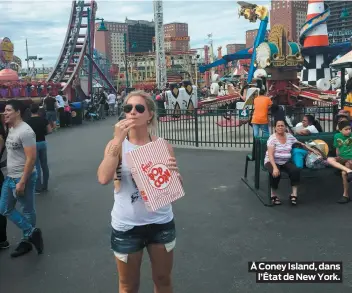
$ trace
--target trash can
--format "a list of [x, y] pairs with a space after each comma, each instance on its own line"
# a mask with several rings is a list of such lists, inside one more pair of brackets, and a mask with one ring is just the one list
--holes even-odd
[[71, 123], [72, 121], [72, 125], [77, 125], [82, 124], [83, 113], [82, 104], [81, 102], [74, 102], [70, 104], [71, 110], [71, 114], [72, 118]]

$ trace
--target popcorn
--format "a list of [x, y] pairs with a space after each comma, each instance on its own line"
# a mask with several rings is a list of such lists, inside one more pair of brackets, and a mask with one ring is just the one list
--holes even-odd
[[181, 182], [176, 171], [172, 171], [167, 168], [170, 156], [166, 141], [160, 138], [157, 141], [151, 142], [132, 151], [126, 154], [126, 160], [140, 193], [142, 198], [146, 205], [146, 208], [150, 211], [155, 211], [171, 203], [185, 195]]

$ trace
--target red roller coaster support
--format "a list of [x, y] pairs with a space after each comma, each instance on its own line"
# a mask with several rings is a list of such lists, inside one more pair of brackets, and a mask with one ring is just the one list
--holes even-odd
[[114, 89], [114, 87], [111, 83], [106, 77], [101, 70], [97, 64], [96, 64], [91, 55], [87, 54], [86, 56], [87, 56], [89, 60], [92, 64], [92, 65], [97, 71], [101, 78], [106, 82], [110, 89]]
[[48, 82], [65, 83], [62, 89], [69, 97], [72, 96], [74, 91], [73, 86], [74, 81], [80, 74], [83, 64], [86, 55], [88, 58], [88, 91], [91, 95], [92, 89], [93, 66], [95, 67], [100, 76], [107, 84], [112, 91], [116, 92], [116, 90], [93, 60], [95, 25], [95, 18], [97, 9], [97, 5], [95, 1], [90, 1], [87, 3], [84, 1], [72, 1], [71, 13], [66, 34], [62, 48], [56, 64], [53, 70], [49, 75], [47, 81]]

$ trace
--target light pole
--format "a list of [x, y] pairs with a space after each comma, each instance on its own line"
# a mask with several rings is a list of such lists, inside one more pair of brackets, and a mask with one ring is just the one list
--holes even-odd
[[29, 56], [24, 60], [27, 61], [28, 66], [27, 73], [28, 77], [30, 73], [29, 65], [29, 61], [32, 61], [33, 67], [32, 66], [33, 70], [33, 74], [35, 71], [35, 60], [43, 60], [43, 58], [36, 56]]
[[196, 55], [195, 62], [195, 84], [198, 89], [198, 59], [200, 56], [201, 55]]
[[[91, 23], [95, 24], [95, 20], [99, 20], [101, 21], [100, 26], [97, 30], [98, 31], [108, 31], [108, 30], [105, 26], [104, 19], [102, 18], [96, 18], [92, 19], [91, 9], [87, 7], [87, 20], [88, 40], [88, 53], [93, 59], [93, 48], [94, 44], [92, 44], [92, 37], [94, 37], [94, 29], [96, 28], [91, 28]], [[90, 59], [89, 57], [88, 60], [88, 94], [91, 95], [93, 86], [92, 87], [93, 79], [93, 64]]]
[[28, 43], [26, 38], [26, 54], [27, 60], [26, 58], [27, 64], [27, 75], [29, 72], [29, 63], [28, 48]]
[[28, 43], [26, 38], [26, 57], [28, 57], [24, 60], [27, 62], [27, 75], [29, 75], [30, 69], [29, 65], [29, 61], [32, 61], [33, 63], [33, 71], [34, 69], [34, 61], [37, 60], [42, 60], [43, 58], [36, 56], [29, 56], [28, 49]]

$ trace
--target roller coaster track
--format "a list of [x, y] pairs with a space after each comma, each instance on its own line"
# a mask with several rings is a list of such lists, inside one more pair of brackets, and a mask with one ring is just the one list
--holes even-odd
[[[75, 78], [79, 77], [81, 69], [83, 65], [85, 56], [87, 56], [92, 65], [97, 71], [102, 79], [104, 80], [111, 90], [115, 91], [114, 87], [104, 75], [98, 65], [96, 64], [91, 56], [93, 52], [95, 29], [95, 19], [97, 7], [96, 2], [92, 0], [88, 2], [82, 1], [72, 1], [70, 17], [66, 34], [62, 48], [55, 66], [53, 70], [49, 75], [46, 82], [52, 81], [58, 83], [65, 83], [62, 89], [64, 91], [73, 85]], [[91, 75], [88, 79], [90, 84], [92, 79], [92, 78]], [[90, 31], [88, 30], [88, 23], [89, 22]], [[88, 9], [90, 9], [90, 13], [88, 13]]]

